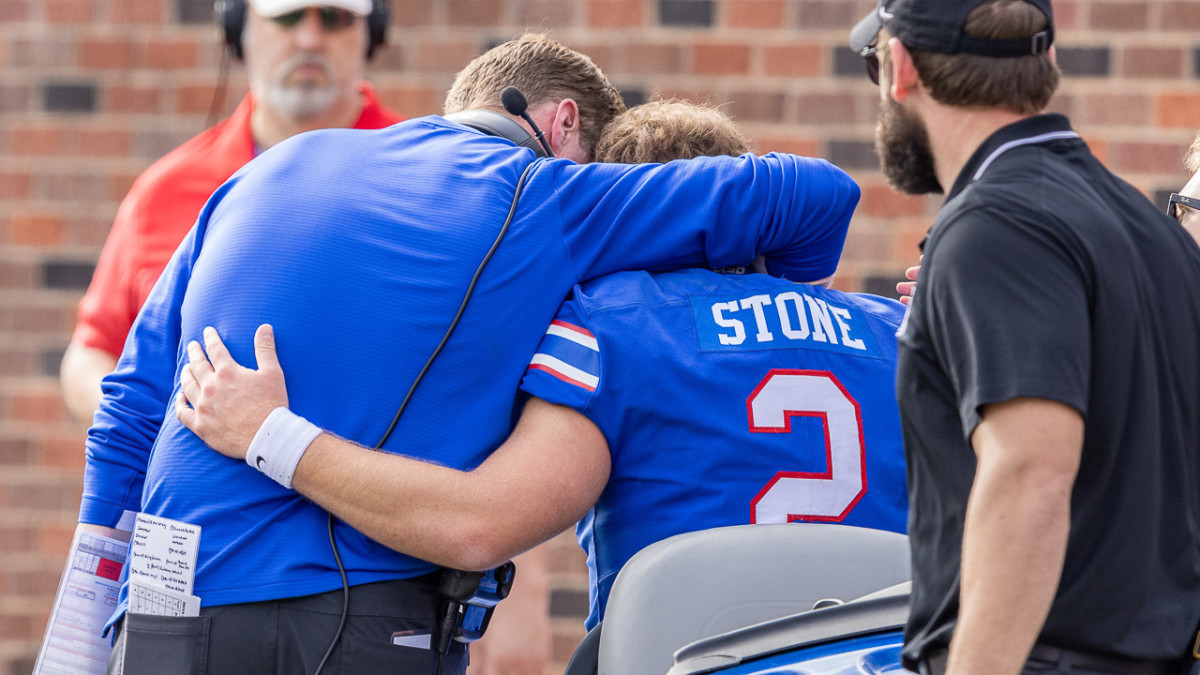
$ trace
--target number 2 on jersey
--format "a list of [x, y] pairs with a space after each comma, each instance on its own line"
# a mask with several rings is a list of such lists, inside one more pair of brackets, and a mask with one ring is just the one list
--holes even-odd
[[867, 485], [861, 412], [858, 404], [830, 371], [780, 370], [770, 371], [746, 401], [751, 433], [791, 433], [791, 418], [800, 416], [820, 418], [824, 430], [826, 463], [824, 472], [778, 472], [759, 492], [751, 503], [751, 523], [777, 523], [799, 521], [840, 522], [845, 518], [866, 492]]

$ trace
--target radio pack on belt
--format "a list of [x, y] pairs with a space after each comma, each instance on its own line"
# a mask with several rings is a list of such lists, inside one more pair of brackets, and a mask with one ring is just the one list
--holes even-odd
[[498, 567], [482, 572], [469, 572], [447, 568], [442, 570], [437, 593], [446, 599], [447, 604], [437, 635], [437, 646], [439, 653], [446, 653], [452, 639], [462, 643], [469, 643], [479, 639], [486, 630], [496, 604], [507, 597], [515, 577], [515, 564], [509, 561]]

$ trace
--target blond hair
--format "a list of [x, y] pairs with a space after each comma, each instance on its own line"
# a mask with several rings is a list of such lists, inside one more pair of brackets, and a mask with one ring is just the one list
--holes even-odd
[[522, 92], [531, 108], [549, 101], [574, 100], [580, 111], [581, 147], [591, 157], [600, 134], [609, 121], [626, 109], [621, 96], [591, 59], [542, 34], [528, 33], [519, 38], [496, 46], [475, 59], [457, 74], [444, 102], [443, 111], [447, 114], [473, 109], [503, 110], [499, 94], [506, 86], [514, 86]]
[[596, 160], [604, 162], [631, 163], [663, 163], [676, 159], [723, 155], [737, 156], [750, 152], [749, 143], [733, 120], [715, 107], [676, 100], [659, 100], [633, 107], [620, 115], [606, 127], [596, 147]]

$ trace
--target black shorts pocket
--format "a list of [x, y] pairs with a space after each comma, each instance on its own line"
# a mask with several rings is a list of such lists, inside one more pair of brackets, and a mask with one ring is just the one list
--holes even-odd
[[[436, 650], [396, 645], [351, 635], [343, 635], [341, 647], [342, 651], [342, 675], [375, 675], [388, 672], [403, 673], [435, 673], [438, 655]], [[453, 675], [465, 672], [465, 650], [459, 645], [454, 645], [443, 658], [442, 675]]]
[[125, 638], [124, 675], [201, 675], [206, 673], [210, 627], [210, 617], [168, 617], [126, 613], [123, 630]]

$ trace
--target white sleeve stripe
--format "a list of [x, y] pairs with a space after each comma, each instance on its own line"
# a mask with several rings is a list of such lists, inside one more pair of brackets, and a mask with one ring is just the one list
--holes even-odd
[[590, 337], [583, 335], [578, 332], [552, 324], [547, 329], [546, 334], [566, 339], [597, 352], [599, 351], [597, 341], [594, 337]]
[[560, 373], [574, 380], [578, 381], [594, 388], [598, 386], [599, 382], [599, 377], [577, 368], [561, 360], [549, 355], [542, 353], [537, 353], [531, 360], [530, 365], [540, 365], [552, 370]]

